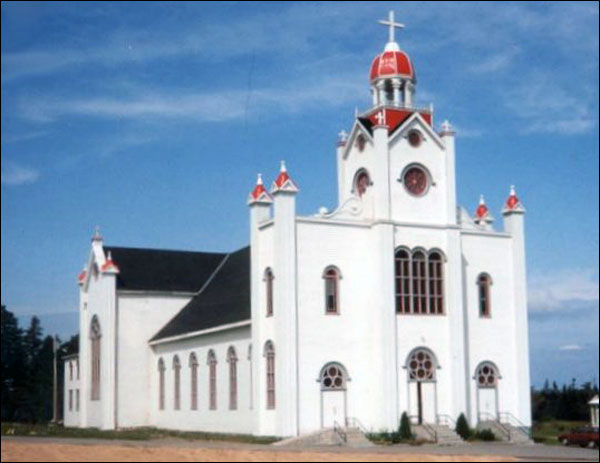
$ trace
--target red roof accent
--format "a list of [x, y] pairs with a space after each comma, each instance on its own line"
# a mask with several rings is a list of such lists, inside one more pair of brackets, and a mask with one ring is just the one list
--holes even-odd
[[[417, 111], [413, 110], [385, 108], [385, 120], [388, 127], [388, 132], [391, 133], [413, 114]], [[380, 110], [376, 110], [366, 117], [371, 121], [373, 125], [378, 125], [377, 117], [376, 117]], [[430, 113], [418, 111], [426, 122], [431, 126], [431, 115]]]
[[108, 256], [106, 261], [102, 267], [102, 271], [112, 270], [119, 271], [119, 269], [112, 259], [111, 252], [109, 252]]
[[251, 193], [252, 198], [255, 200], [259, 198], [262, 194], [266, 192], [266, 190], [263, 184], [261, 183], [259, 184], [257, 184], [254, 189]]
[[510, 189], [510, 193], [505, 205], [506, 210], [512, 210], [516, 208], [516, 207], [520, 205], [520, 201], [516, 194], [516, 191], [514, 185], [511, 185]]
[[280, 188], [290, 179], [290, 177], [287, 171], [281, 171], [275, 181], [275, 185]]
[[477, 209], [476, 212], [476, 217], [480, 219], [481, 219], [487, 216], [489, 211], [488, 210], [487, 206], [484, 204], [480, 204]]
[[407, 77], [411, 79], [415, 78], [413, 66], [407, 54], [402, 51], [385, 51], [374, 58], [371, 66], [370, 75], [370, 80], [377, 79], [383, 77], [391, 77], [396, 76]]
[[81, 284], [87, 277], [87, 270], [83, 270], [78, 276], [78, 280]]

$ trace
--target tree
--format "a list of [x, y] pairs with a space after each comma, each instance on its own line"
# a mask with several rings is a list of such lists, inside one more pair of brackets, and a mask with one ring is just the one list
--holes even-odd
[[468, 440], [471, 436], [472, 433], [467, 420], [464, 414], [465, 413], [461, 413], [457, 420], [456, 424], [456, 428], [455, 430], [458, 435], [464, 440]]
[[401, 440], [410, 440], [413, 438], [413, 434], [412, 434], [410, 421], [406, 412], [404, 412], [401, 417], [400, 424], [398, 432]]
[[24, 358], [23, 335], [22, 330], [19, 328], [17, 318], [3, 305], [1, 307], [1, 358], [2, 380], [1, 413], [1, 417], [2, 421], [13, 421], [18, 417], [19, 403], [24, 394], [24, 389], [25, 373], [23, 368], [24, 364]]

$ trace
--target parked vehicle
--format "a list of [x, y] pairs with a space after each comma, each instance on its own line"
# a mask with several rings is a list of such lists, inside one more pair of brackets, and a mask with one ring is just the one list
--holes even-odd
[[598, 447], [599, 441], [599, 428], [590, 426], [584, 427], [575, 428], [568, 432], [558, 436], [558, 440], [564, 445], [578, 445], [582, 447]]

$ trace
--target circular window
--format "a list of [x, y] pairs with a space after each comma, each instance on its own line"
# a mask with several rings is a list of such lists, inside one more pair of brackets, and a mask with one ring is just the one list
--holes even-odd
[[498, 378], [499, 376], [496, 369], [493, 365], [489, 363], [485, 363], [479, 367], [476, 376], [479, 388], [492, 388], [496, 387]]
[[417, 381], [431, 381], [435, 380], [435, 368], [433, 359], [430, 353], [424, 350], [419, 350], [410, 355], [408, 363], [408, 367], [410, 380]]
[[421, 145], [422, 139], [420, 132], [416, 131], [417, 130], [413, 130], [408, 133], [408, 140], [410, 145], [414, 147], [417, 147]]
[[330, 365], [329, 367], [325, 368], [321, 376], [322, 389], [345, 389], [345, 376], [344, 372], [340, 366], [334, 365]]
[[429, 181], [427, 172], [422, 167], [418, 166], [411, 166], [405, 170], [402, 180], [406, 189], [413, 195], [417, 196], [421, 196], [425, 194], [427, 190], [429, 185]]

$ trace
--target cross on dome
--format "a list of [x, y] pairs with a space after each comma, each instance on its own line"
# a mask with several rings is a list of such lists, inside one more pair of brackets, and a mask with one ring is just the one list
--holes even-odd
[[380, 24], [388, 26], [389, 30], [389, 36], [388, 43], [390, 44], [395, 43], [395, 28], [401, 29], [405, 28], [405, 24], [395, 22], [394, 17], [394, 11], [390, 9], [388, 16], [388, 20], [379, 20]]

